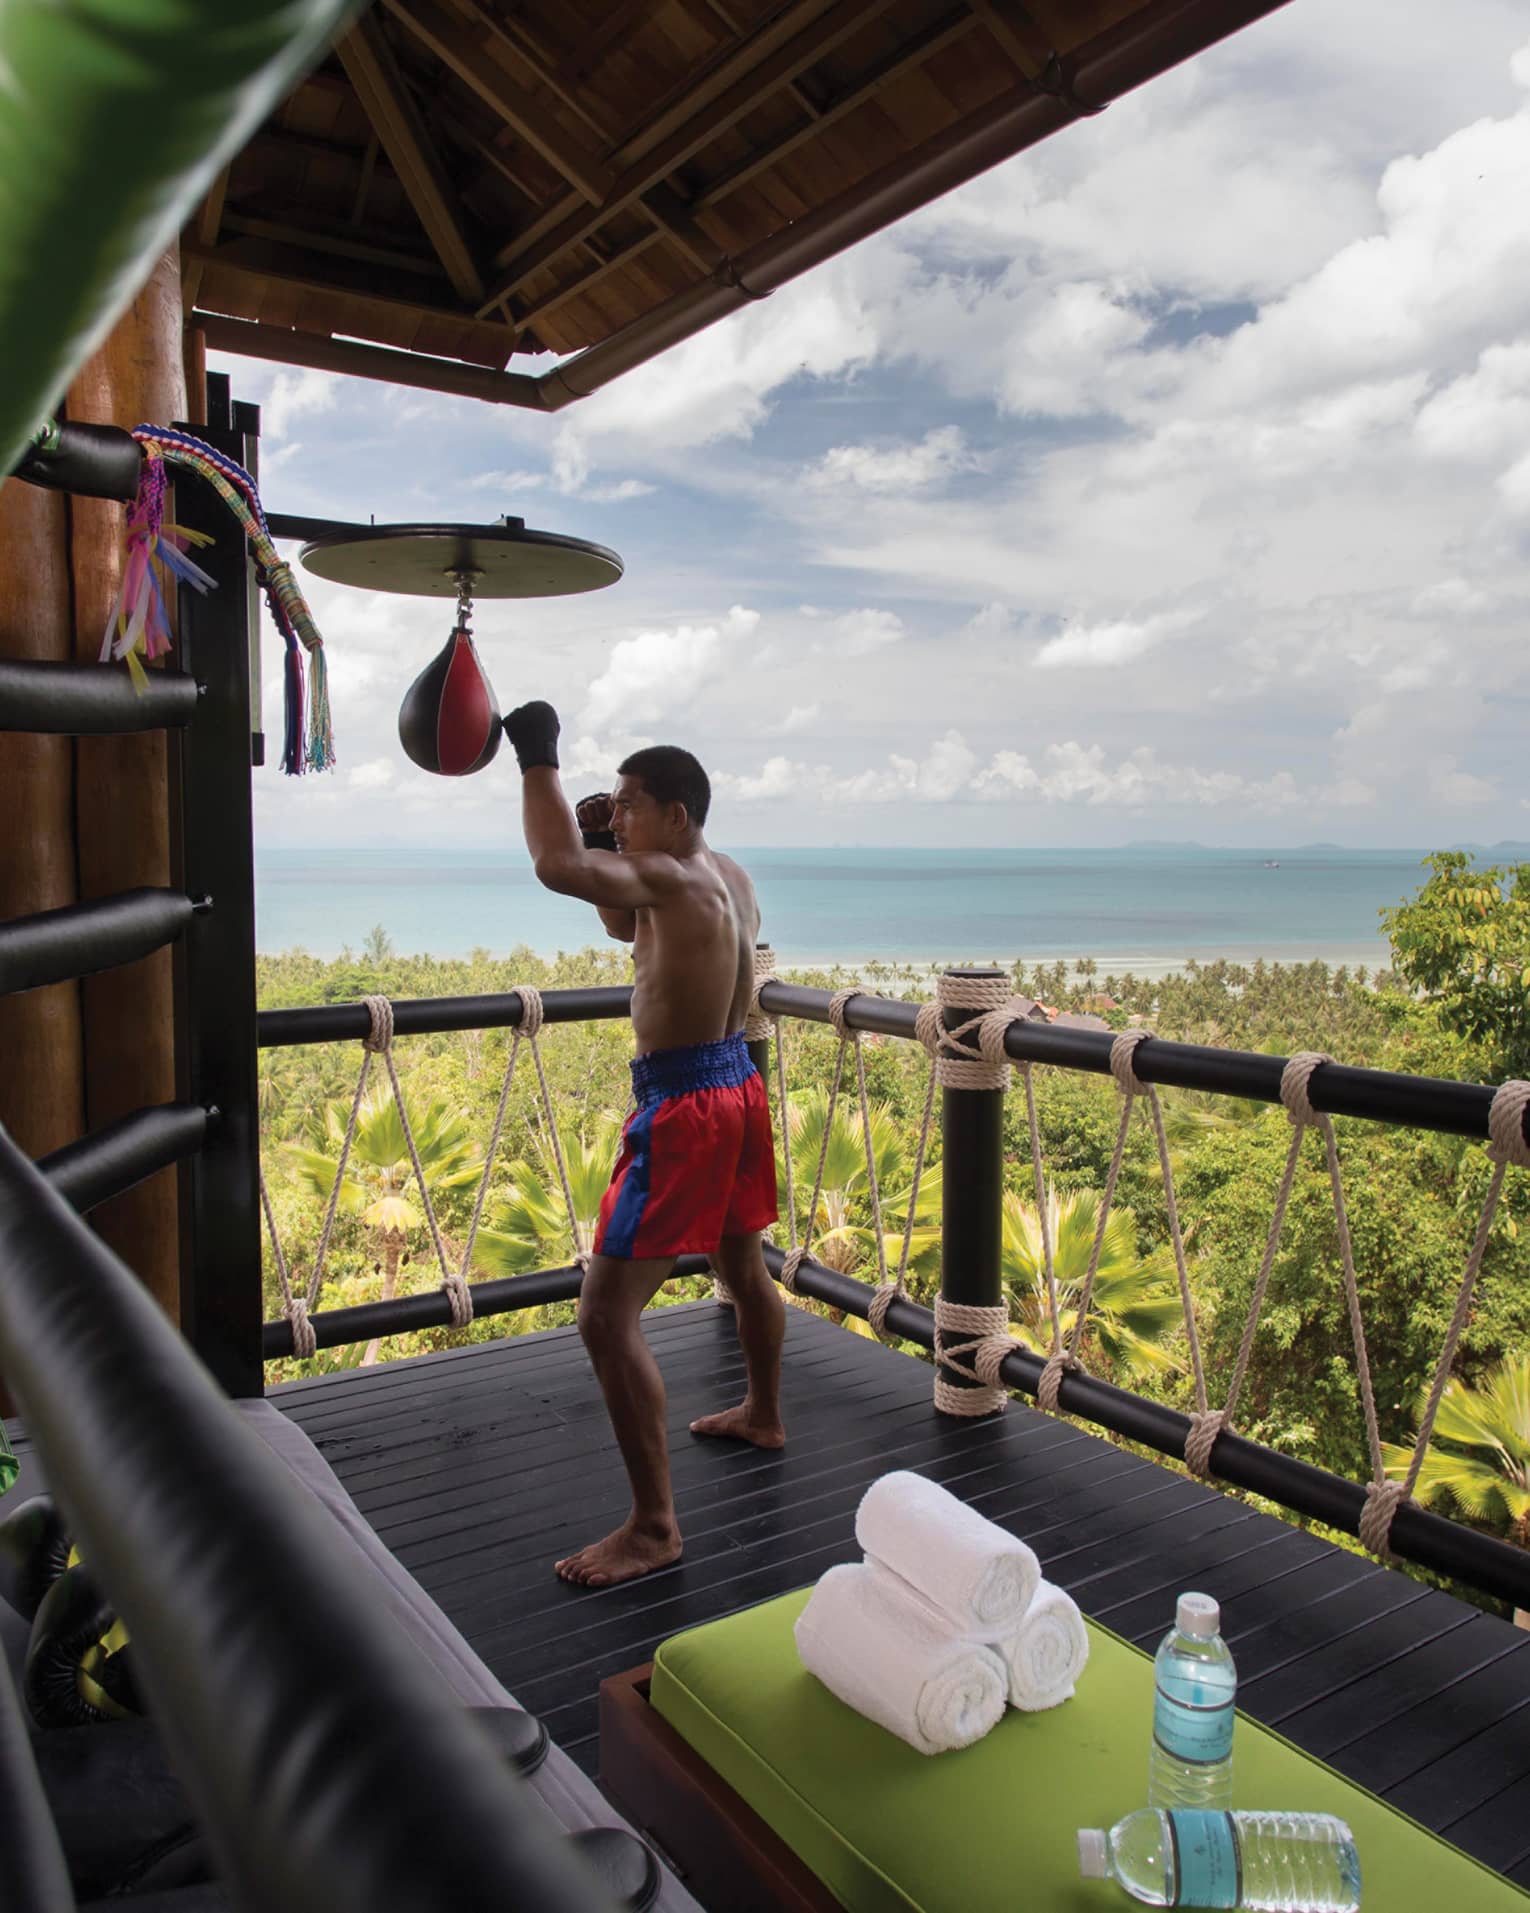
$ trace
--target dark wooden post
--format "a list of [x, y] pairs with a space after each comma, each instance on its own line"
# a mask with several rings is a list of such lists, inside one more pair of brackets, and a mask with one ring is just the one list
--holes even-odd
[[[975, 1030], [954, 1049], [943, 1045], [937, 1066], [942, 1087], [942, 1157], [943, 1201], [941, 1287], [936, 1309], [937, 1351], [1006, 1330], [1002, 1277], [1003, 1110], [1009, 1068], [979, 1061]], [[937, 996], [946, 1030], [954, 1030], [1006, 1002], [1009, 986], [1006, 973], [996, 969], [955, 969], [940, 977]], [[974, 1416], [1003, 1407], [1007, 1393], [976, 1381], [972, 1375], [937, 1359], [936, 1406], [949, 1413]], [[951, 1320], [952, 1311], [986, 1311], [986, 1317]]]
[[[236, 1397], [262, 1393], [262, 1245], [258, 1187], [259, 1164], [253, 848], [252, 841], [249, 560], [243, 535], [217, 496], [197, 479], [183, 478], [176, 488], [176, 522], [214, 537], [197, 558], [219, 587], [205, 597], [183, 591], [180, 609], [180, 658], [203, 692], [195, 721], [182, 735], [172, 766], [178, 791], [180, 883], [191, 897], [210, 897], [211, 908], [176, 952], [184, 1096], [220, 1112], [204, 1147], [182, 1178], [182, 1328], [225, 1391]], [[258, 407], [234, 406], [232, 419], [223, 406], [200, 433], [219, 450], [254, 472], [259, 430]]]

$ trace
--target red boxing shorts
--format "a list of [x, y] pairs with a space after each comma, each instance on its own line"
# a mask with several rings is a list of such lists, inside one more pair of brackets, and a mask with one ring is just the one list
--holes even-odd
[[740, 1032], [717, 1041], [638, 1056], [631, 1063], [636, 1108], [627, 1121], [611, 1183], [602, 1201], [595, 1241], [596, 1252], [621, 1260], [640, 1260], [715, 1250], [723, 1236], [759, 1232], [777, 1220], [776, 1172], [769, 1110], [764, 1086]]

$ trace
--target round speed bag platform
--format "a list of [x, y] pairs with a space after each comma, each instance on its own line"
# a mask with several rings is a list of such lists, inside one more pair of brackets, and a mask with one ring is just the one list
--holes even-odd
[[406, 755], [424, 770], [447, 776], [463, 776], [481, 769], [491, 761], [499, 746], [502, 728], [498, 705], [467, 628], [455, 626], [444, 647], [409, 688], [399, 710], [399, 737]]

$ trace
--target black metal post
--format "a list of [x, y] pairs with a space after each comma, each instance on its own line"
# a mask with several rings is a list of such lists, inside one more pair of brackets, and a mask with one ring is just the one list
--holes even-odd
[[[213, 903], [176, 948], [181, 1100], [221, 1111], [191, 1169], [182, 1174], [181, 1321], [183, 1332], [229, 1395], [261, 1394], [262, 1263], [258, 1187], [258, 1099], [249, 683], [248, 558], [243, 534], [211, 488], [187, 476], [177, 484], [177, 522], [215, 540], [197, 558], [218, 586], [205, 597], [181, 590], [178, 641], [182, 663], [202, 688], [197, 716], [171, 752], [180, 802], [179, 877], [187, 894]], [[245, 434], [224, 424], [196, 428], [197, 434], [239, 463], [249, 463]]]
[[[943, 1207], [941, 1267], [941, 1301], [970, 1307], [991, 1308], [1002, 1304], [1003, 1090], [946, 1086], [942, 1088], [942, 1151]], [[986, 968], [950, 970], [940, 979], [944, 1026], [951, 1030], [970, 1020], [974, 1011], [945, 1003], [950, 982], [1004, 981], [1004, 971]], [[939, 1365], [940, 1377], [953, 1388], [972, 1389], [981, 1385], [945, 1364]]]

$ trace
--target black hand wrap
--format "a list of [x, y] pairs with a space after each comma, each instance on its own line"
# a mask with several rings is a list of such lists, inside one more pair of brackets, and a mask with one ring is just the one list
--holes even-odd
[[546, 701], [536, 700], [517, 707], [504, 717], [503, 724], [523, 773], [537, 766], [559, 767], [557, 748], [560, 725], [556, 710]]
[[578, 801], [575, 811], [585, 849], [592, 850], [616, 851], [618, 847], [611, 823], [611, 798], [608, 792], [597, 792]]

